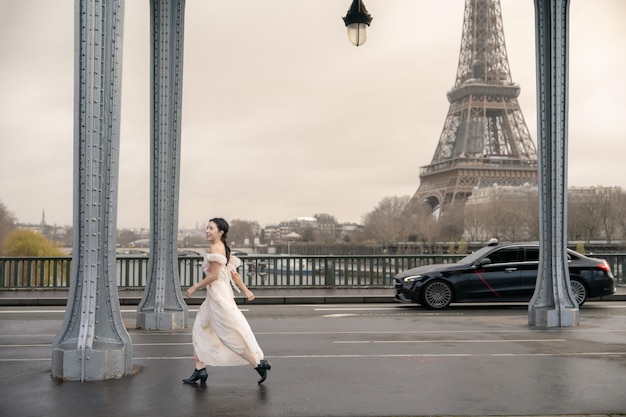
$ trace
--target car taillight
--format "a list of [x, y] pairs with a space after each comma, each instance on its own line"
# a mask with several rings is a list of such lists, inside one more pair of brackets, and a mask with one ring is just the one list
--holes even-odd
[[605, 271], [610, 272], [611, 272], [610, 266], [605, 262], [598, 264], [598, 268]]

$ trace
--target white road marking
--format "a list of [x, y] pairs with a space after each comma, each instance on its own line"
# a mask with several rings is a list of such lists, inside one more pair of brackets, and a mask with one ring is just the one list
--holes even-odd
[[13, 348], [32, 347], [50, 347], [53, 345], [50, 343], [42, 344], [44, 343], [40, 344], [4, 344], [0, 345], [0, 348]]
[[[54, 313], [60, 313], [65, 314], [66, 310], [65, 309], [47, 310], [39, 310], [23, 309], [18, 310], [0, 310], [0, 314], [23, 314]], [[120, 309], [120, 313], [137, 313], [137, 309]], [[197, 312], [200, 308], [188, 308], [188, 312]], [[246, 312], [250, 311], [250, 309], [242, 309], [241, 307], [239, 311]]]
[[[361, 311], [365, 312], [374, 311], [391, 311], [402, 312], [407, 309], [402, 306], [392, 307], [334, 307], [330, 306], [325, 308], [314, 307], [312, 311], [350, 311], [357, 312]], [[65, 314], [66, 310], [64, 306], [57, 309], [17, 309], [6, 310], [0, 309], [0, 314], [28, 314], [51, 313], [58, 313]], [[466, 315], [461, 311], [458, 312], [447, 310], [439, 312], [418, 311], [419, 316], [431, 316], [436, 315], [451, 316]], [[593, 308], [587, 308], [589, 310], [600, 308], [603, 309], [621, 309], [626, 308], [626, 304], [621, 305], [594, 305]], [[137, 313], [137, 308], [130, 309], [125, 308], [120, 310], [121, 313]], [[188, 308], [188, 312], [197, 312], [199, 307]], [[239, 308], [243, 312], [249, 312], [251, 308]], [[586, 307], [584, 305], [581, 310], [584, 312]]]
[[65, 313], [65, 310], [29, 310], [23, 309], [25, 310], [0, 310], [0, 314], [19, 314], [38, 313]]
[[[538, 342], [566, 342], [568, 339], [511, 339], [507, 340], [495, 339], [467, 340], [447, 339], [445, 340], [395, 340], [381, 341], [365, 340], [361, 341], [357, 340], [347, 341], [333, 341], [332, 344], [416, 344], [421, 343], [425, 344], [444, 343], [505, 343]], [[182, 346], [191, 345], [191, 342], [161, 342], [159, 343], [133, 343], [134, 347], [145, 346]], [[0, 348], [38, 347], [51, 347], [52, 343], [44, 343], [40, 344], [1, 344]]]
[[[571, 352], [567, 353], [450, 353], [446, 354], [438, 353], [429, 353], [419, 354], [415, 353], [401, 354], [358, 354], [336, 355], [332, 354], [324, 355], [284, 355], [266, 356], [267, 359], [325, 359], [380, 358], [419, 358], [423, 357], [430, 358], [453, 358], [457, 357], [468, 358], [501, 357], [517, 358], [534, 357], [576, 357], [580, 356], [593, 357], [604, 357], [608, 356], [615, 357], [626, 357], [626, 352]], [[149, 357], [137, 356], [132, 358], [134, 361], [147, 360], [192, 360], [194, 356], [151, 356]], [[28, 358], [0, 359], [0, 363], [18, 362], [51, 361], [51, 358]]]
[[499, 339], [495, 340], [491, 339], [471, 340], [445, 339], [447, 340], [399, 340], [377, 341], [334, 341], [335, 344], [361, 344], [365, 343], [378, 344], [392, 344], [415, 343], [507, 343], [530, 342], [566, 342], [568, 339], [511, 339], [505, 340]]
[[314, 308], [314, 311], [397, 311], [400, 309], [397, 307], [327, 307], [323, 308]]
[[267, 356], [268, 359], [302, 359], [325, 358], [337, 358], [341, 359], [348, 358], [384, 358], [407, 357], [498, 357], [502, 356], [511, 357], [565, 357], [588, 356], [611, 356], [622, 357], [626, 356], [626, 352], [572, 352], [568, 353], [504, 353], [456, 353], [444, 354], [438, 353], [418, 354], [414, 353], [402, 354], [359, 354], [337, 355], [295, 355], [273, 356]]
[[[401, 311], [405, 310], [410, 311], [417, 306], [409, 305], [400, 305], [395, 307], [334, 307], [314, 308], [314, 311]], [[446, 316], [455, 315], [462, 315], [466, 313], [460, 311], [458, 312], [449, 310], [437, 311], [430, 311], [418, 309], [420, 316], [425, 315], [445, 314]], [[622, 305], [603, 305], [583, 306], [581, 311], [596, 309], [626, 308], [626, 304]], [[480, 306], [480, 304], [471, 304], [472, 307]]]
[[[179, 346], [192, 345], [192, 342], [168, 342], [166, 343], [132, 343], [133, 347], [144, 346]], [[53, 344], [49, 343], [41, 344], [0, 344], [0, 348], [11, 348], [32, 347], [42, 347], [51, 348]]]
[[[436, 334], [470, 334], [474, 333], [489, 334], [508, 334], [529, 333], [536, 334], [542, 330], [532, 329], [520, 329], [516, 330], [408, 330], [386, 331], [284, 331], [272, 332], [254, 331], [256, 335], [284, 336], [301, 335], [309, 335], [313, 336], [320, 335], [393, 335], [397, 334], [406, 335], [413, 334], [417, 335]], [[182, 330], [177, 332], [160, 332], [144, 331], [140, 329], [129, 329], [130, 338], [147, 337], [176, 336], [187, 336], [191, 335], [191, 329]], [[612, 329], [592, 329], [570, 328], [559, 329], [560, 332], [569, 332], [576, 333], [580, 332], [599, 333], [606, 333], [613, 334], [626, 332], [626, 328]], [[55, 334], [0, 334], [0, 339], [5, 338], [23, 338], [30, 337], [55, 338]]]

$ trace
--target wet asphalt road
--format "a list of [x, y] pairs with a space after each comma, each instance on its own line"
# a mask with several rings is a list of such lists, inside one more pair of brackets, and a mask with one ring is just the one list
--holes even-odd
[[[486, 415], [613, 414], [626, 413], [626, 302], [590, 302], [581, 308], [580, 327], [545, 330], [528, 327], [526, 306], [463, 306], [436, 313], [413, 306], [394, 304], [285, 305], [248, 305], [242, 307], [272, 367], [265, 385], [257, 386], [258, 374], [250, 367], [209, 368], [209, 379], [206, 387], [184, 385], [180, 381], [193, 370], [190, 330], [171, 332], [148, 332], [135, 329], [135, 306], [122, 307], [124, 322], [132, 338], [134, 374], [120, 379], [95, 382], [63, 382], [50, 378], [51, 343], [63, 319], [63, 307], [0, 307], [0, 416], [341, 416]], [[197, 306], [190, 306], [191, 323]]]

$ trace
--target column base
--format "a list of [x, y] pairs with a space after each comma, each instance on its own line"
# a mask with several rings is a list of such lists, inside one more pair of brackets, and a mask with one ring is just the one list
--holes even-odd
[[91, 348], [84, 351], [77, 349], [75, 345], [66, 348], [60, 345], [52, 350], [52, 377], [64, 380], [87, 381], [94, 381], [110, 379], [117, 379], [132, 373], [132, 346], [123, 344], [103, 343], [98, 343], [96, 348]]
[[577, 307], [571, 308], [573, 307], [558, 308], [553, 306], [545, 307], [535, 307], [531, 306], [529, 309], [529, 326], [544, 327], [548, 328], [553, 327], [577, 327], [579, 324], [579, 310]]
[[163, 312], [147, 311], [148, 312], [141, 311], [137, 313], [137, 328], [147, 330], [179, 330], [187, 328], [188, 318], [188, 313], [185, 311], [167, 311]]

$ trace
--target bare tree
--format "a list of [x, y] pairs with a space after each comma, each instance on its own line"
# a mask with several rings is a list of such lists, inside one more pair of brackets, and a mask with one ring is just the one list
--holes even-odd
[[483, 226], [488, 236], [497, 238], [501, 240], [506, 240], [506, 233], [503, 219], [506, 215], [506, 210], [501, 202], [493, 198], [487, 205], [489, 209], [483, 218]]
[[339, 228], [338, 223], [335, 217], [329, 214], [322, 213], [320, 214], [315, 214], [314, 216], [317, 221], [317, 240], [323, 242], [333, 242], [337, 241], [339, 232]]
[[462, 204], [456, 204], [441, 214], [439, 221], [438, 240], [443, 241], [450, 241], [455, 242], [459, 240], [463, 234], [464, 228], [464, 208]]
[[412, 211], [405, 210], [403, 214], [403, 221], [407, 236], [407, 240], [410, 241], [426, 243], [434, 242], [438, 236], [439, 228], [437, 220], [433, 214], [432, 209], [428, 204], [424, 203], [424, 204], [412, 208]]
[[576, 194], [570, 195], [568, 206], [568, 239], [575, 240], [583, 240], [588, 242], [595, 238], [597, 238], [601, 223], [600, 216], [600, 211], [596, 199], [596, 195], [584, 194]]
[[525, 240], [535, 241], [539, 240], [539, 202], [538, 193], [534, 193], [527, 196], [527, 197], [519, 206], [523, 211], [523, 215], [526, 234]]
[[301, 238], [302, 242], [314, 242], [315, 240], [315, 236], [314, 229], [312, 228], [305, 228], [301, 230]]
[[235, 219], [230, 222], [230, 226], [228, 234], [228, 240], [235, 243], [237, 245], [241, 245], [245, 243], [247, 239], [250, 244], [253, 243], [255, 238], [260, 237], [261, 229], [259, 224], [255, 221], [250, 221]]
[[606, 192], [602, 192], [598, 194], [597, 202], [599, 213], [599, 219], [604, 237], [609, 243], [614, 239], [617, 228], [617, 220], [616, 216], [618, 195], [607, 188]]
[[465, 206], [464, 215], [465, 234], [470, 241], [485, 240], [487, 237], [484, 228], [484, 222], [485, 212], [487, 211], [483, 205], [473, 204], [469, 204]]
[[466, 226], [468, 222], [468, 215], [472, 220], [471, 226], [477, 231], [483, 232], [483, 234], [475, 233], [480, 239], [495, 237], [502, 241], [518, 241], [537, 240], [539, 232], [538, 199], [536, 191], [528, 190], [521, 192], [510, 192], [513, 190], [504, 190], [499, 192], [495, 187], [492, 196], [486, 203], [468, 206], [472, 208], [466, 217]]
[[622, 239], [626, 238], [626, 194], [621, 190], [616, 196], [616, 205], [615, 218], [616, 226], [621, 234], [620, 236]]
[[395, 242], [407, 239], [408, 235], [405, 219], [405, 210], [411, 198], [410, 196], [403, 196], [401, 197], [396, 196], [392, 197], [386, 197], [382, 199], [374, 209], [363, 216], [363, 225], [366, 236], [371, 239], [381, 242]]
[[131, 230], [127, 229], [121, 229], [117, 231], [117, 244], [122, 247], [126, 247], [127, 246], [131, 243], [135, 241], [140, 239], [140, 236], [135, 232]]
[[521, 241], [527, 239], [527, 232], [526, 217], [525, 213], [526, 207], [522, 205], [522, 199], [518, 196], [517, 196], [500, 202], [502, 209], [500, 213], [501, 217], [501, 228], [503, 232], [503, 238], [509, 241]]

